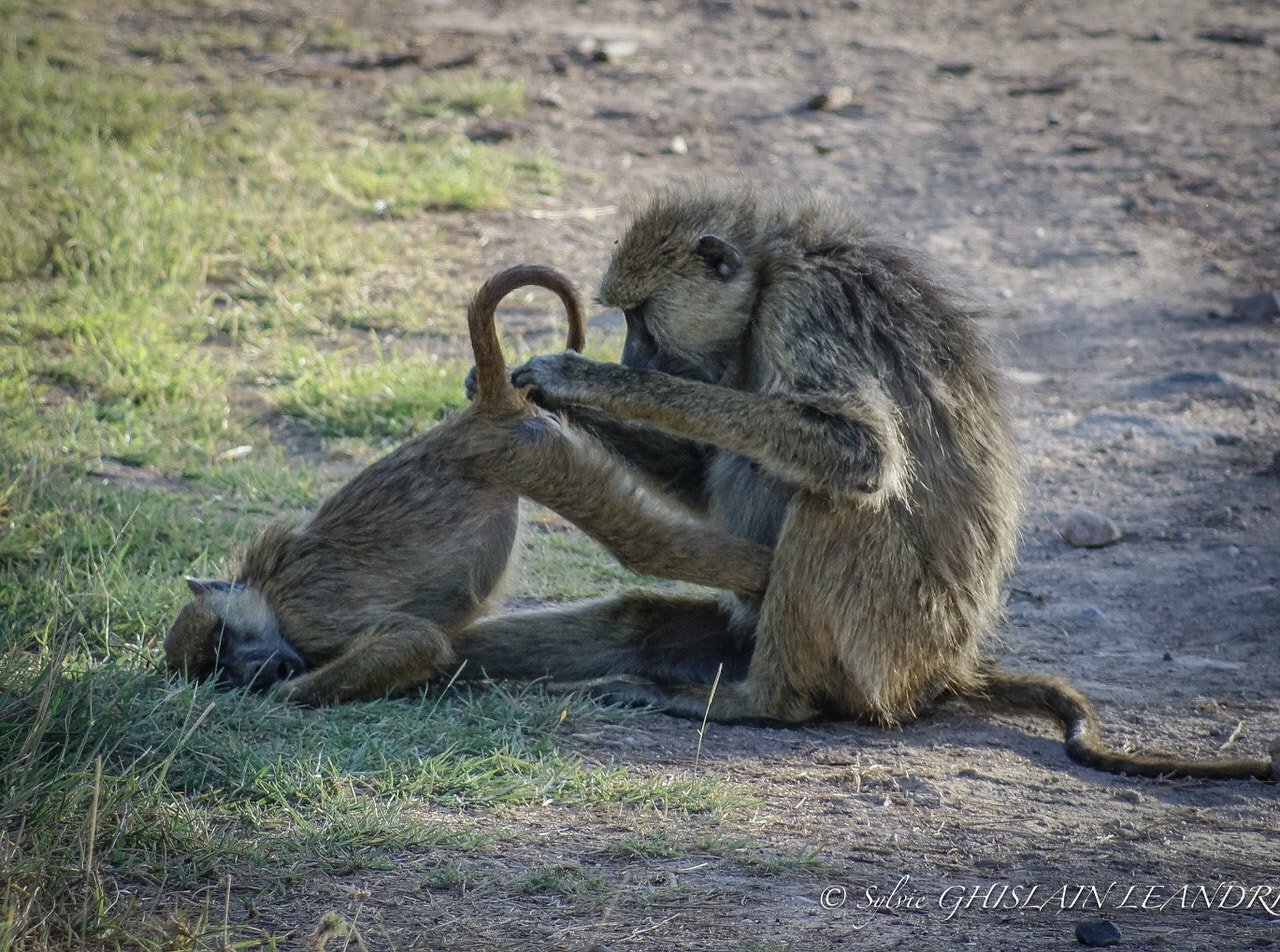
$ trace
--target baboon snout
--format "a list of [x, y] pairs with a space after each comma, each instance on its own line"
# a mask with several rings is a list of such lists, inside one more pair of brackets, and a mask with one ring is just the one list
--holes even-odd
[[281, 639], [258, 650], [246, 649], [227, 659], [224, 665], [224, 673], [230, 686], [245, 687], [258, 692], [265, 691], [277, 684], [298, 676], [306, 671], [306, 664], [293, 648]]

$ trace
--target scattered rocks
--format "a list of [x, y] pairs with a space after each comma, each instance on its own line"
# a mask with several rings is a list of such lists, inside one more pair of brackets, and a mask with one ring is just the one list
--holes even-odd
[[1280, 324], [1280, 291], [1263, 291], [1238, 298], [1233, 302], [1231, 317], [1235, 320], [1252, 323], [1272, 322]]
[[1086, 509], [1079, 509], [1069, 515], [1060, 530], [1061, 537], [1072, 546], [1088, 548], [1100, 548], [1111, 544], [1121, 539], [1121, 532], [1117, 524], [1110, 518]]
[[854, 105], [855, 101], [855, 95], [852, 87], [840, 85], [832, 87], [816, 94], [808, 100], [806, 106], [811, 111], [835, 112]]
[[1113, 923], [1104, 920], [1079, 922], [1075, 930], [1075, 934], [1078, 944], [1096, 948], [1118, 945], [1121, 940], [1121, 935], [1118, 929]]
[[1106, 410], [1098, 410], [1081, 418], [1069, 429], [1054, 430], [1055, 434], [1107, 442], [1114, 445], [1123, 445], [1133, 440], [1151, 440], [1184, 451], [1194, 451], [1213, 445], [1224, 435], [1229, 441], [1233, 435], [1226, 431], [1168, 420], [1150, 414], [1117, 412]]

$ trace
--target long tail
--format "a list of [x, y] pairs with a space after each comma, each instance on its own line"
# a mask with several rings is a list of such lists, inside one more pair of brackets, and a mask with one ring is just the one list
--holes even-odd
[[476, 293], [468, 309], [468, 323], [476, 370], [476, 404], [492, 406], [519, 403], [519, 398], [509, 379], [495, 325], [496, 310], [502, 299], [513, 291], [525, 286], [541, 286], [557, 294], [565, 306], [569, 325], [567, 347], [580, 352], [585, 341], [585, 322], [581, 303], [575, 288], [567, 278], [552, 268], [533, 265], [520, 265], [505, 270], [489, 278]]
[[1107, 749], [1100, 740], [1101, 721], [1093, 705], [1085, 695], [1067, 682], [1052, 676], [1015, 673], [988, 661], [981, 670], [986, 685], [980, 694], [966, 694], [965, 699], [980, 706], [1001, 710], [1033, 713], [1055, 719], [1063, 728], [1067, 755], [1082, 765], [1105, 772], [1153, 778], [1254, 779], [1271, 782], [1280, 781], [1280, 745], [1272, 749], [1272, 759], [1236, 759], [1230, 760], [1186, 759], [1164, 754], [1130, 755]]

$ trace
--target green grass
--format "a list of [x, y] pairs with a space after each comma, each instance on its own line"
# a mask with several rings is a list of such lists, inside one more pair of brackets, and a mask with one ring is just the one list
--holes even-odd
[[445, 74], [424, 76], [412, 83], [395, 89], [388, 97], [385, 113], [388, 118], [397, 119], [409, 117], [437, 118], [459, 113], [489, 117], [516, 116], [523, 108], [527, 99], [522, 84], [510, 81]]
[[[221, 23], [217, 3], [158, 5], [182, 18], [183, 30], [116, 34], [110, 4], [45, 6], [24, 0], [0, 0], [0, 377], [0, 949], [277, 947], [281, 939], [255, 929], [246, 910], [316, 878], [395, 866], [403, 850], [430, 851], [420, 877], [428, 888], [484, 888], [487, 880], [456, 859], [486, 842], [465, 829], [428, 824], [412, 813], [423, 804], [492, 811], [552, 803], [670, 817], [725, 809], [726, 794], [693, 776], [658, 777], [586, 763], [563, 750], [556, 736], [565, 717], [607, 732], [628, 717], [530, 689], [436, 687], [418, 697], [309, 713], [266, 699], [168, 683], [159, 670], [158, 640], [185, 598], [182, 574], [225, 572], [236, 551], [273, 518], [301, 518], [343, 475], [460, 402], [465, 348], [443, 338], [460, 332], [468, 289], [447, 286], [434, 264], [449, 248], [434, 238], [439, 209], [501, 206], [558, 186], [557, 171], [540, 156], [468, 142], [450, 122], [402, 136], [322, 111], [316, 95], [262, 78], [231, 79], [219, 64], [238, 55], [276, 55], [289, 48], [288, 32]], [[562, 599], [613, 590], [626, 576], [586, 541], [533, 527], [525, 536], [526, 595]], [[524, 105], [519, 86], [473, 78], [388, 91], [385, 112], [418, 120], [510, 114]], [[336, 21], [309, 25], [313, 49], [367, 50], [369, 38]], [[591, 881], [566, 873], [514, 886], [596, 899]]]

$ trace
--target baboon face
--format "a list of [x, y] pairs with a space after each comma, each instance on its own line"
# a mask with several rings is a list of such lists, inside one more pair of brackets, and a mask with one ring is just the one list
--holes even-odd
[[225, 580], [187, 578], [187, 584], [196, 598], [180, 612], [165, 639], [166, 665], [170, 674], [184, 674], [197, 682], [216, 675], [219, 686], [244, 687], [260, 691], [305, 672], [308, 665], [280, 633], [273, 613], [260, 593], [242, 583], [233, 583]]
[[654, 370], [706, 382], [718, 382], [735, 355], [750, 317], [753, 292], [752, 270], [742, 244], [733, 237], [733, 223], [691, 215], [687, 205], [678, 210], [660, 200], [636, 221], [621, 240], [600, 288], [600, 303], [622, 309], [626, 317], [627, 335], [621, 362], [632, 369]]

